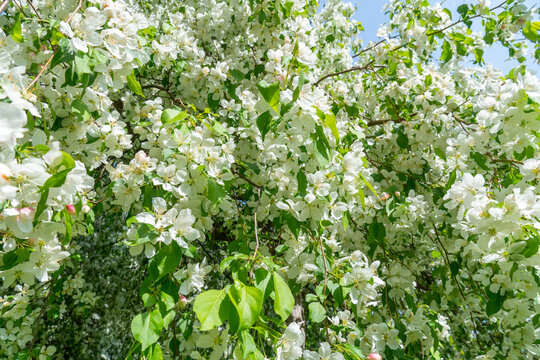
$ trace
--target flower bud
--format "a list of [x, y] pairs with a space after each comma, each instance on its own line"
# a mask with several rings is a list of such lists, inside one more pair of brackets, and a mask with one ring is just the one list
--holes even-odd
[[75, 215], [76, 213], [76, 212], [75, 208], [73, 204], [68, 204], [70, 205], [66, 205], [65, 208], [70, 215]]
[[382, 356], [377, 353], [371, 353], [367, 356], [366, 360], [382, 360]]
[[180, 307], [183, 307], [187, 305], [188, 303], [188, 301], [186, 297], [180, 294], [179, 297], [178, 303]]
[[396, 191], [395, 194], [396, 197], [399, 197], [400, 196], [400, 192], [398, 191]]
[[390, 197], [390, 195], [388, 193], [384, 192], [381, 196], [381, 200], [384, 201], [388, 200]]

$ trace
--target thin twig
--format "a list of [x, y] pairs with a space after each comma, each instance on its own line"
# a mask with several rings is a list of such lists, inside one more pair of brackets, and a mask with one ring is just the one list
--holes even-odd
[[54, 277], [50, 282], [50, 286], [49, 291], [44, 301], [43, 307], [42, 308], [36, 320], [36, 323], [34, 331], [32, 336], [32, 340], [30, 344], [28, 354], [34, 359], [36, 358], [32, 356], [32, 351], [36, 343], [37, 339], [38, 332], [40, 327], [40, 323], [41, 319], [45, 314], [47, 308], [47, 304], [49, 299], [53, 292], [54, 282]]
[[231, 171], [236, 174], [241, 178], [253, 186], [260, 189], [264, 189], [264, 187], [255, 183], [244, 175], [242, 174], [237, 170], [233, 168], [232, 167]]
[[[57, 49], [53, 51], [53, 52], [38, 74], [27, 87], [26, 86], [25, 92], [27, 92], [36, 84], [39, 79], [43, 74], [50, 64], [56, 53], [58, 49]], [[70, 14], [66, 21], [68, 24], [72, 19], [73, 17], [76, 13], [81, 8], [83, 0], [79, 0], [79, 2], [77, 6], [74, 11]]]
[[254, 261], [257, 255], [260, 243], [259, 242], [258, 233], [258, 229], [257, 212], [260, 205], [261, 199], [261, 187], [257, 189], [258, 200], [255, 208], [254, 211], [253, 218], [254, 216], [254, 229], [255, 233], [256, 245], [252, 259], [252, 261]]
[[321, 82], [330, 77], [336, 76], [357, 70], [360, 71], [368, 69], [375, 61], [375, 60], [370, 61], [370, 62], [363, 66], [357, 66], [341, 71], [333, 73], [328, 74], [319, 79], [318, 81], [314, 83], [314, 86], [318, 86]]
[[[326, 297], [327, 286], [328, 276], [329, 270], [328, 272], [327, 262], [324, 249], [324, 245], [321, 237], [320, 236], [318, 241], [309, 230], [307, 232], [314, 241], [319, 242], [322, 254], [323, 259], [324, 271], [324, 277], [323, 290], [324, 298], [323, 305], [325, 309], [325, 311], [327, 307], [326, 304], [327, 295]], [[326, 341], [329, 342], [329, 332], [328, 327], [329, 329], [327, 317], [325, 317]]]
[[[443, 32], [448, 29], [466, 20], [463, 18], [449, 25], [444, 28], [427, 33], [425, 34], [428, 36], [434, 35]], [[381, 44], [386, 43], [388, 39], [383, 39], [376, 43], [370, 47], [363, 50], [358, 53], [353, 55], [353, 58], [357, 57], [364, 53], [377, 47]], [[490, 12], [495, 10], [503, 6], [507, 2], [505, 1], [490, 9], [489, 10]], [[409, 40], [408, 42], [397, 47], [388, 52], [392, 52], [397, 50], [411, 43]], [[467, 19], [473, 19], [481, 16], [484, 14], [478, 14]]]
[[181, 99], [175, 97], [169, 89], [159, 85], [150, 84], [142, 86], [143, 89], [152, 88], [153, 88], [166, 92], [169, 96], [173, 102], [187, 109], [188, 108], [183, 102]]
[[33, 10], [36, 15], [38, 18], [38, 19], [42, 20], [42, 19], [39, 14], [37, 10], [34, 6], [32, 2], [30, 1], [32, 0], [27, 0], [28, 3]]
[[0, 5], [0, 14], [2, 14], [9, 4], [10, 4], [11, 0], [3, 0], [1, 4]]
[[439, 236], [439, 234], [436, 226], [433, 222], [432, 224], [435, 232], [436, 238], [440, 245], [442, 249], [450, 271], [450, 273], [453, 279], [456, 284], [459, 291], [463, 299], [466, 301], [466, 298], [461, 287], [460, 283], [459, 283], [451, 270], [450, 262], [448, 254]]

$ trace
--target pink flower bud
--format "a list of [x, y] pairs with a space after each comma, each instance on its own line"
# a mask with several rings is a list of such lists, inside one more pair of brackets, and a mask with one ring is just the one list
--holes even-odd
[[398, 191], [396, 191], [395, 194], [396, 197], [399, 197], [400, 196], [400, 192]]
[[384, 192], [381, 197], [381, 200], [384, 201], [388, 200], [390, 197], [390, 195], [388, 193]]
[[76, 213], [76, 211], [73, 204], [68, 204], [70, 205], [66, 205], [65, 208], [70, 215], [75, 215]]
[[186, 297], [182, 295], [179, 295], [179, 299], [178, 304], [179, 302], [180, 307], [183, 307], [187, 305], [188, 301]]
[[382, 360], [382, 356], [377, 353], [371, 353], [367, 356], [366, 360]]

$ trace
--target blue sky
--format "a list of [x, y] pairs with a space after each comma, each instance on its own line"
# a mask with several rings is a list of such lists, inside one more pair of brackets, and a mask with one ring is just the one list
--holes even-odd
[[[365, 42], [374, 41], [378, 40], [376, 35], [379, 25], [385, 22], [386, 18], [381, 9], [389, 0], [348, 0], [356, 6], [357, 10], [354, 19], [361, 22], [365, 29], [364, 33], [361, 35]], [[484, 57], [485, 61], [492, 64], [506, 73], [519, 64], [517, 61], [505, 61], [508, 56], [508, 51], [500, 45], [496, 45], [486, 50]], [[441, 2], [443, 6], [449, 9], [455, 14], [458, 6], [465, 3], [473, 3], [478, 2], [473, 0], [447, 0]], [[536, 64], [531, 59], [527, 63], [530, 70], [540, 70], [540, 66]], [[538, 3], [534, 0], [526, 0], [525, 3], [530, 7]], [[492, 0], [491, 3], [493, 7], [498, 4], [501, 0]], [[320, 1], [321, 5], [325, 1]], [[453, 17], [456, 19], [457, 15]]]

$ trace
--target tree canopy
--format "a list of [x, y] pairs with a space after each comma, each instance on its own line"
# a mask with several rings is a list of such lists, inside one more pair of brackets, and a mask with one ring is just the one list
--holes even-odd
[[[450, 9], [424, 0], [392, 0], [385, 6], [387, 20], [378, 31], [379, 42], [362, 41], [363, 25], [352, 18], [354, 6], [338, 0], [327, 0], [322, 8], [315, 0], [139, 0], [2, 0], [0, 12], [0, 357], [8, 359], [277, 359], [281, 360], [478, 359], [532, 359], [540, 357], [540, 194], [540, 79], [525, 65], [540, 60], [538, 9], [528, 7], [524, 0], [480, 1]], [[520, 65], [505, 74], [485, 62], [484, 53], [491, 46], [503, 46]]]

